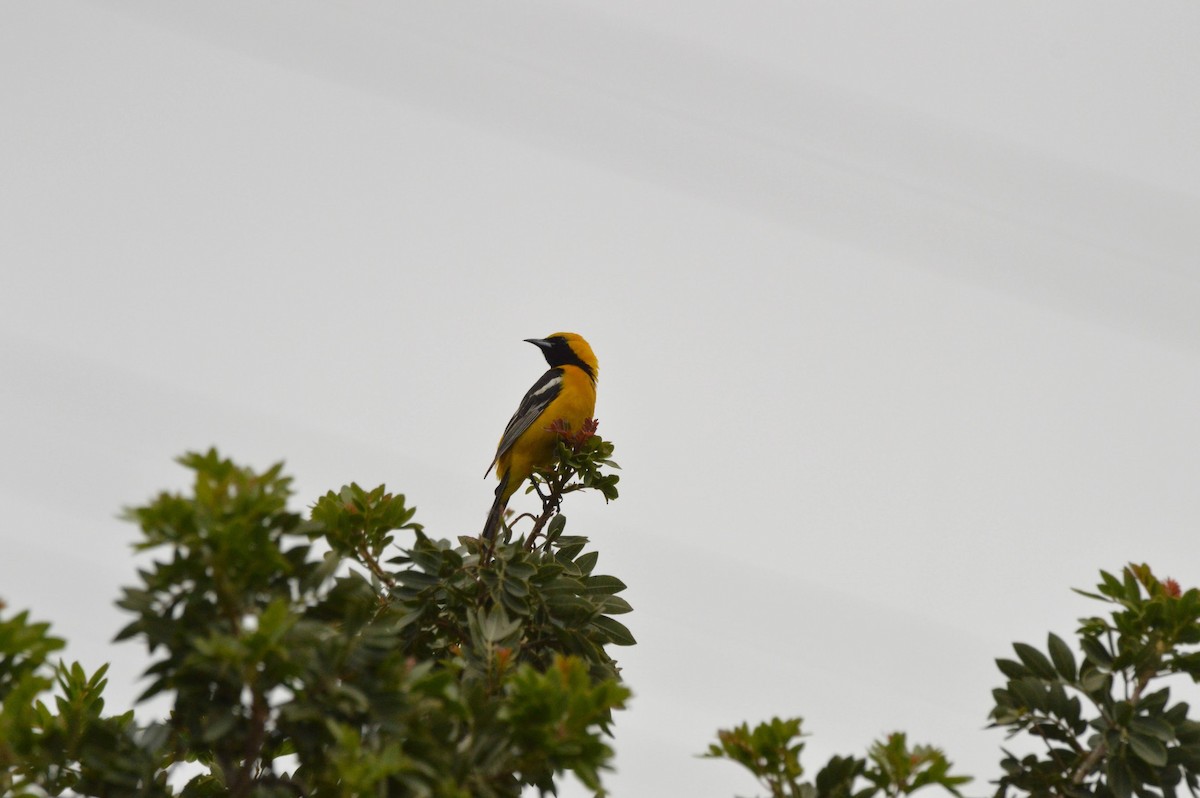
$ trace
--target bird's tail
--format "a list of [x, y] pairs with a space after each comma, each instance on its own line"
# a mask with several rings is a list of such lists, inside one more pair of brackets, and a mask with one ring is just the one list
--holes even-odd
[[486, 521], [482, 534], [484, 540], [493, 540], [501, 525], [509, 496], [507, 488], [510, 475], [506, 474], [500, 481], [496, 488], [494, 501]]

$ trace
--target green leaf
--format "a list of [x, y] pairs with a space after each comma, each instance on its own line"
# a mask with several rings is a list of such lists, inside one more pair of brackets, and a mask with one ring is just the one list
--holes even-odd
[[437, 576], [420, 571], [409, 569], [395, 573], [395, 578], [398, 583], [404, 586], [418, 590], [422, 590], [437, 585], [440, 581]]
[[1010, 685], [1010, 692], [1019, 700], [1020, 705], [1030, 710], [1046, 710], [1046, 693], [1040, 681], [1032, 676], [1028, 678], [1014, 681]]
[[587, 576], [583, 581], [583, 587], [581, 591], [582, 595], [609, 595], [621, 592], [626, 589], [626, 584], [616, 577], [606, 575]]
[[1160, 740], [1150, 736], [1135, 733], [1129, 737], [1130, 747], [1136, 756], [1153, 767], [1164, 767], [1167, 763], [1167, 749]]
[[527, 580], [531, 578], [536, 574], [538, 569], [532, 563], [521, 561], [510, 561], [505, 563], [504, 570], [507, 576], [522, 580]]
[[522, 598], [528, 596], [530, 592], [528, 584], [523, 582], [511, 580], [504, 580], [503, 587], [506, 593], [515, 597]]
[[1110, 674], [1091, 669], [1084, 669], [1079, 685], [1090, 694], [1099, 693], [1106, 696], [1109, 692], [1112, 678]]
[[1032, 675], [1032, 671], [1024, 665], [1014, 660], [1003, 658], [997, 658], [995, 662], [999, 670], [1007, 677], [1011, 679], [1020, 679]]
[[1056, 681], [1049, 683], [1047, 702], [1047, 707], [1051, 714], [1059, 718], [1064, 718], [1068, 715], [1069, 709], [1068, 697], [1061, 682]]
[[1162, 688], [1162, 689], [1143, 695], [1138, 703], [1138, 709], [1141, 714], [1151, 716], [1163, 712], [1169, 699], [1170, 688]]
[[1093, 637], [1084, 637], [1080, 639], [1080, 645], [1087, 659], [1102, 670], [1110, 670], [1113, 660], [1112, 656], [1101, 642], [1097, 639]]
[[1155, 738], [1163, 742], [1170, 742], [1175, 739], [1175, 732], [1173, 726], [1164, 719], [1157, 717], [1134, 717], [1130, 723], [1130, 729], [1137, 733]]
[[1106, 774], [1108, 787], [1117, 798], [1132, 798], [1132, 777], [1125, 760], [1117, 756], [1111, 755], [1106, 759]]
[[599, 557], [599, 552], [593, 551], [581, 555], [575, 559], [575, 563], [582, 574], [586, 575], [590, 574], [596, 563]]
[[1048, 679], [1056, 679], [1056, 671], [1050, 660], [1038, 650], [1030, 645], [1018, 642], [1013, 644], [1013, 648], [1022, 662], [1034, 672], [1037, 676]]
[[1074, 682], [1077, 677], [1077, 668], [1075, 658], [1069, 646], [1057, 635], [1050, 633], [1048, 637], [1048, 648], [1052, 662], [1059, 674], [1069, 682]]
[[608, 641], [616, 645], [625, 646], [635, 645], [636, 641], [629, 630], [621, 623], [606, 616], [598, 616], [591, 621], [592, 625], [604, 631]]
[[602, 612], [608, 615], [614, 615], [632, 612], [633, 608], [625, 599], [619, 596], [606, 596], [601, 607]]
[[546, 538], [549, 541], [557, 540], [561, 536], [566, 524], [566, 518], [563, 514], [558, 514], [551, 519], [547, 527]]
[[1131, 604], [1138, 602], [1141, 596], [1141, 587], [1139, 582], [1132, 569], [1128, 567], [1123, 570], [1124, 597], [1127, 602]]
[[[582, 536], [568, 536], [562, 535], [557, 538], [556, 544], [557, 548], [557, 554], [560, 559], [566, 561], [573, 561], [586, 545], [589, 539]], [[563, 523], [565, 524], [564, 516], [558, 515], [554, 520], [564, 519]]]

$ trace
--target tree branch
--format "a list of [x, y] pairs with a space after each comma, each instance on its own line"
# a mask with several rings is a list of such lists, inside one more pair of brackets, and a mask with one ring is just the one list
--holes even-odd
[[559, 510], [566, 485], [571, 476], [570, 470], [564, 468], [562, 472], [554, 471], [554, 481], [546, 481], [550, 491], [545, 495], [538, 491], [543, 503], [543, 510], [536, 520], [525, 545], [526, 551], [532, 551], [538, 536], [547, 523]]
[[253, 767], [261, 756], [261, 748], [265, 737], [266, 725], [269, 714], [269, 707], [259, 688], [255, 686], [251, 688], [252, 694], [251, 727], [246, 743], [246, 747], [242, 763], [237, 776], [229, 791], [232, 796], [245, 796], [250, 794]]
[[[1078, 767], [1072, 777], [1071, 782], [1075, 786], [1081, 784], [1099, 764], [1108, 752], [1107, 742], [1101, 741]], [[1154, 670], [1146, 672], [1139, 676], [1129, 700], [1136, 706], [1143, 691], [1155, 674]]]

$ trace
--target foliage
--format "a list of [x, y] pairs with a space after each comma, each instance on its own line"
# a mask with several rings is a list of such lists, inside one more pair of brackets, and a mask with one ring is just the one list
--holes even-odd
[[[106, 665], [89, 676], [79, 664], [50, 664], [49, 654], [62, 648], [63, 641], [48, 634], [48, 623], [29, 623], [27, 611], [0, 620], [0, 795], [17, 797], [59, 793], [71, 789], [82, 794], [107, 795], [159, 795], [154, 766], [162, 754], [163, 727], [135, 728], [132, 711], [118, 716], [103, 716]], [[55, 686], [58, 690], [51, 709], [41, 698]]]
[[[550, 471], [533, 473], [527, 492], [536, 492], [542, 500], [543, 510], [534, 520], [531, 531], [524, 539], [525, 548], [532, 548], [545, 529], [547, 522], [551, 522], [550, 529], [545, 531], [547, 539], [551, 541], [561, 534], [565, 518], [558, 513], [564, 494], [580, 490], [597, 490], [604, 496], [606, 502], [616, 500], [619, 475], [603, 472], [604, 467], [620, 469], [612, 460], [613, 444], [600, 438], [596, 433], [599, 421], [587, 418], [579, 431], [572, 431], [569, 425], [560, 420], [553, 422], [549, 429], [558, 435], [556, 464]], [[485, 559], [490, 559], [490, 553], [485, 553]]]
[[[172, 702], [170, 716], [139, 725], [132, 711], [108, 714], [103, 696], [107, 665], [94, 670], [52, 659], [64, 643], [26, 612], [0, 615], [0, 794], [20, 798], [62, 794], [191, 798], [378, 795], [447, 798], [520, 796], [525, 786], [550, 794], [568, 772], [601, 796], [613, 713], [630, 697], [608, 647], [636, 642], [617, 617], [630, 611], [620, 579], [595, 572], [598, 556], [584, 537], [564, 534], [563, 496], [582, 489], [617, 498], [612, 449], [590, 421], [581, 432], [559, 427], [558, 462], [531, 481], [543, 504], [525, 532], [514, 531], [524, 518], [507, 522], [493, 541], [461, 536], [454, 542], [428, 537], [404, 496], [352, 484], [320, 496], [306, 516], [288, 509], [293, 492], [280, 464], [259, 473], [210, 452], [188, 454], [179, 461], [194, 474], [190, 493], [164, 493], [127, 513], [143, 532], [137, 547], [154, 557], [117, 604], [133, 616], [116, 638], [142, 640], [153, 659], [142, 698], [164, 695]], [[1044, 649], [1015, 642], [1015, 657], [996, 660], [1007, 682], [992, 693], [991, 725], [1031, 742], [1032, 754], [1004, 752], [995, 797], [1176, 798], [1182, 784], [1195, 796], [1200, 788], [1200, 725], [1170, 691], [1180, 680], [1200, 681], [1200, 591], [1157, 578], [1146, 565], [1130, 565], [1117, 576], [1103, 571], [1095, 592], [1076, 591], [1106, 605], [1107, 615], [1082, 618], [1074, 645], [1051, 633]], [[805, 781], [801, 719], [777, 719], [721, 730], [705, 757], [732, 760], [751, 772], [772, 798], [897, 798], [933, 786], [957, 796], [970, 778], [956, 774], [942, 751], [895, 733], [870, 745], [865, 756], [835, 756]]]
[[518, 796], [526, 784], [549, 793], [568, 771], [599, 794], [612, 751], [605, 740], [613, 714], [630, 696], [606, 645], [633, 645], [633, 636], [613, 616], [630, 611], [620, 580], [594, 572], [598, 556], [583, 537], [563, 535], [565, 519], [556, 513], [564, 492], [616, 484], [601, 469], [610, 465], [611, 445], [591, 435], [548, 475], [552, 535], [537, 545], [510, 534], [485, 556], [477, 539], [437, 540], [426, 535], [403, 495], [351, 485], [318, 498], [308, 519], [288, 508], [292, 487], [280, 464], [258, 473], [209, 451], [180, 458], [195, 477], [189, 494], [164, 494], [127, 514], [143, 531], [138, 547], [156, 555], [117, 603], [134, 617], [116, 638], [143, 640], [153, 658], [142, 698], [166, 694], [173, 704], [168, 718], [139, 727], [131, 712], [113, 716], [104, 713], [105, 667], [89, 674], [79, 665], [52, 664], [48, 657], [63, 644], [23, 613], [0, 620], [0, 793], [169, 796]]
[[800, 781], [804, 771], [799, 761], [803, 746], [800, 718], [773, 718], [752, 728], [745, 723], [731, 729], [718, 731], [718, 742], [710, 745], [705, 757], [732, 760], [749, 770], [773, 798], [871, 798], [880, 793], [890, 798], [910, 794], [925, 786], [938, 785], [959, 797], [958, 786], [969, 781], [969, 777], [949, 775], [951, 764], [939, 749], [922, 745], [909, 747], [905, 733], [895, 733], [871, 746], [865, 759], [852, 756], [833, 756], [810, 783]]
[[[1045, 652], [1023, 642], [1012, 645], [1017, 659], [999, 658], [996, 664], [1007, 679], [1006, 686], [993, 691], [992, 727], [1007, 728], [1009, 736], [1026, 735], [1045, 751], [1019, 757], [1005, 749], [995, 798], [1024, 794], [1037, 797], [1064, 796], [1076, 798], [1175, 798], [1182, 783], [1196, 796], [1200, 771], [1200, 723], [1190, 717], [1187, 702], [1171, 702], [1171, 689], [1163, 680], [1184, 677], [1200, 682], [1200, 589], [1182, 590], [1174, 580], [1157, 578], [1146, 565], [1129, 565], [1119, 577], [1103, 571], [1096, 592], [1075, 591], [1111, 606], [1109, 616], [1081, 618], [1077, 643], [1082, 659], [1062, 638], [1050, 633]], [[774, 719], [750, 729], [747, 724], [721, 731], [705, 756], [732, 760], [749, 770], [774, 798], [870, 798], [879, 793], [895, 798], [935, 784], [958, 796], [957, 787], [970, 779], [949, 774], [950, 764], [940, 750], [927, 746], [909, 747], [904, 733], [896, 733], [872, 745], [866, 758], [834, 756], [812, 782], [802, 782], [800, 719]]]
[[1160, 581], [1146, 565], [1130, 565], [1118, 577], [1105, 571], [1095, 592], [1076, 591], [1111, 606], [1109, 617], [1082, 618], [1078, 633], [1082, 661], [1060, 637], [1050, 634], [1045, 652], [1023, 643], [1013, 644], [1017, 659], [997, 659], [997, 665], [1008, 679], [1005, 687], [994, 691], [993, 725], [1040, 739], [1045, 753], [1019, 757], [1006, 751], [997, 797], [1016, 791], [1033, 795], [1112, 796], [1116, 798], [1174, 796], [1181, 781], [1195, 794], [1200, 766], [1200, 724], [1189, 716], [1189, 706], [1183, 702], [1171, 703], [1171, 690], [1162, 680], [1179, 673], [1200, 681], [1200, 592], [1194, 588], [1183, 592], [1174, 580]]

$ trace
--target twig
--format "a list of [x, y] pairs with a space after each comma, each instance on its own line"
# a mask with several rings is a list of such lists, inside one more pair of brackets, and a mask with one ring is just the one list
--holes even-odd
[[543, 508], [541, 515], [537, 518], [525, 543], [525, 548], [528, 552], [533, 550], [537, 538], [546, 524], [559, 510], [564, 492], [571, 475], [570, 470], [565, 470], [561, 473], [554, 472], [555, 479], [546, 483], [549, 488], [548, 494], [543, 494], [538, 489], [538, 494], [542, 498]]
[[[1108, 752], [1107, 743], [1102, 740], [1075, 771], [1071, 780], [1072, 785], [1080, 785], [1096, 767]], [[1138, 677], [1132, 694], [1129, 699], [1135, 706], [1138, 702], [1144, 689], [1155, 674], [1154, 671], [1149, 671]]]
[[395, 580], [388, 574], [384, 571], [374, 556], [367, 551], [364, 545], [360, 543], [356, 550], [363, 564], [384, 584], [390, 589], [395, 589]]

